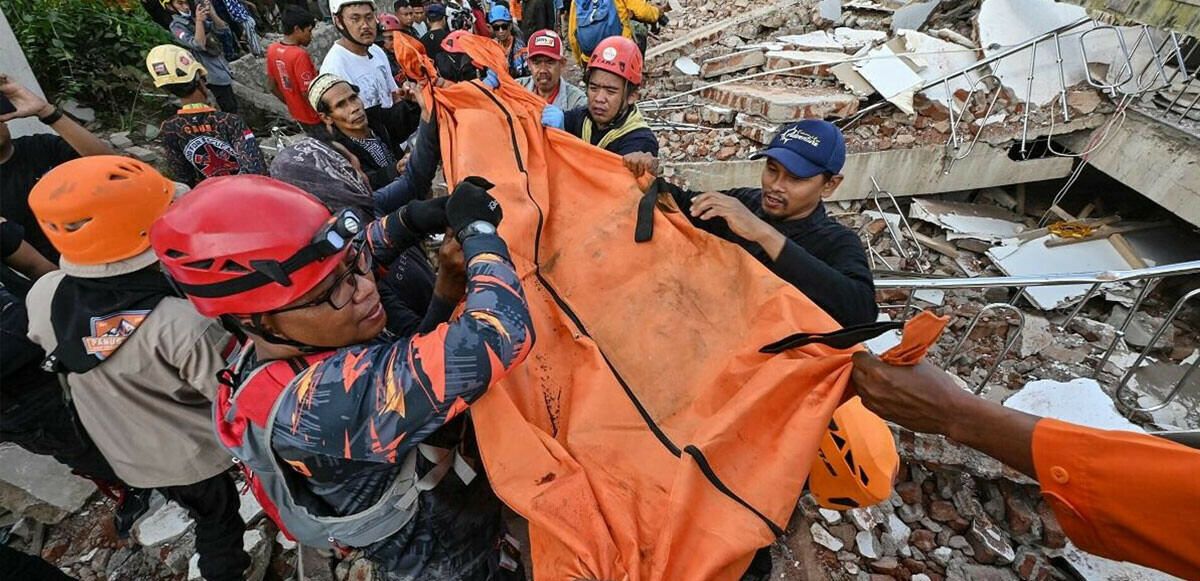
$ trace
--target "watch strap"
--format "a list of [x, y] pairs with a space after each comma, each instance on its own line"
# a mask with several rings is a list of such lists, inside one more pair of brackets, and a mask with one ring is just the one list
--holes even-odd
[[53, 124], [60, 120], [63, 116], [63, 111], [56, 106], [53, 106], [53, 111], [48, 115], [38, 118], [40, 122], [48, 126]]

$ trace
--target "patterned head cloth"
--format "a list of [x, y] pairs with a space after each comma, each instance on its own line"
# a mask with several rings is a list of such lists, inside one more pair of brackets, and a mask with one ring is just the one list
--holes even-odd
[[366, 218], [374, 215], [374, 194], [342, 154], [321, 141], [311, 138], [304, 138], [280, 151], [270, 166], [271, 177], [300, 188], [316, 197], [332, 210], [348, 207], [352, 208]]

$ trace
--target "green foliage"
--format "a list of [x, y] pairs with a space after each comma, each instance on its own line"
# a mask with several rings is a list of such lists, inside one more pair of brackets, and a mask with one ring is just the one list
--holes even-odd
[[155, 45], [172, 43], [169, 33], [154, 22], [137, 2], [116, 0], [0, 0], [0, 4], [42, 87], [51, 99], [62, 100], [73, 98], [100, 111], [120, 115], [128, 113], [139, 98], [139, 87], [151, 86], [144, 65], [144, 56]]

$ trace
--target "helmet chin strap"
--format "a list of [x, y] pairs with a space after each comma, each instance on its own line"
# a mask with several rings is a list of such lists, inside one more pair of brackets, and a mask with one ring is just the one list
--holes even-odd
[[325, 347], [309, 345], [275, 335], [266, 329], [262, 324], [262, 314], [253, 314], [248, 325], [231, 315], [222, 315], [220, 318], [226, 329], [236, 333], [251, 334], [269, 343], [297, 348], [303, 353], [310, 354], [336, 349], [336, 347]]

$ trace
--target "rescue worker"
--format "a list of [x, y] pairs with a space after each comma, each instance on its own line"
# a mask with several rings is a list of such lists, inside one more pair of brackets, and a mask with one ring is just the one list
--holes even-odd
[[[137, 518], [149, 508], [147, 494], [133, 493], [122, 483], [79, 422], [73, 403], [64, 398], [58, 377], [42, 369], [45, 352], [28, 338], [28, 315], [24, 300], [25, 293], [0, 282], [0, 375], [0, 442], [12, 442], [34, 454], [49, 455], [75, 472], [93, 481], [99, 489], [118, 501], [113, 516], [115, 530], [120, 538], [125, 538]], [[10, 268], [32, 282], [58, 268], [24, 241], [23, 228], [16, 222], [0, 219], [0, 269], [8, 280]]]
[[488, 24], [491, 29], [494, 41], [498, 43], [504, 50], [509, 68], [510, 76], [519, 77], [529, 74], [524, 55], [525, 43], [514, 33], [513, 16], [505, 6], [496, 4], [488, 11]]
[[208, 580], [241, 580], [252, 562], [241, 546], [245, 525], [238, 511], [240, 504], [234, 481], [227, 472], [233, 461], [213, 437], [212, 402], [217, 386], [215, 378], [236, 346], [231, 335], [214, 320], [201, 316], [187, 301], [176, 297], [146, 237], [152, 223], [164, 213], [176, 194], [176, 186], [144, 162], [117, 156], [97, 156], [67, 162], [46, 175], [30, 194], [30, 206], [47, 236], [61, 254], [60, 270], [41, 276], [28, 296], [29, 337], [49, 354], [46, 365], [65, 376], [65, 381], [86, 430], [120, 479], [134, 488], [155, 489], [184, 508], [196, 522], [195, 533], [200, 572]]
[[[667, 26], [669, 6], [661, 7], [644, 0], [572, 0], [563, 6], [568, 13], [567, 35], [578, 65], [582, 67], [589, 63], [596, 50], [600, 50], [600, 44], [590, 53], [585, 50], [579, 41], [579, 23], [577, 15], [577, 8], [592, 9], [597, 4], [612, 3], [621, 28], [619, 35], [627, 39], [634, 40], [634, 33], [632, 25], [634, 21], [662, 26]], [[610, 31], [606, 29], [606, 34], [619, 34], [615, 29]]]
[[[716, 192], [689, 191], [662, 181], [681, 209], [697, 227], [739, 244], [778, 276], [796, 287], [843, 326], [875, 322], [877, 316], [872, 273], [860, 240], [854, 232], [827, 216], [821, 201], [833, 194], [844, 178], [840, 173], [846, 158], [844, 136], [836, 126], [821, 120], [804, 120], [782, 127], [767, 149], [755, 155], [751, 159], [766, 158], [761, 188], [738, 188]], [[626, 164], [636, 176], [653, 169], [656, 163], [643, 164], [627, 159]]]
[[[302, 544], [318, 547], [361, 547], [384, 579], [502, 579], [519, 564], [501, 550], [504, 535], [499, 502], [492, 495], [471, 448], [472, 439], [454, 419], [530, 352], [534, 338], [527, 305], [505, 243], [495, 232], [503, 213], [482, 178], [466, 178], [448, 198], [416, 202], [366, 225], [349, 209], [332, 214], [319, 201], [297, 188], [268, 178], [232, 177], [203, 184], [169, 211], [151, 230], [150, 239], [176, 283], [204, 315], [218, 317], [250, 338], [234, 367], [225, 376], [217, 416], [219, 438], [254, 472], [263, 505]], [[386, 319], [376, 289], [373, 264], [384, 264], [428, 234], [447, 232], [461, 243], [466, 271], [465, 311], [429, 333], [406, 338], [382, 334]], [[271, 216], [273, 227], [264, 230], [262, 216]], [[246, 265], [245, 270], [223, 268], [227, 264]]]
[[444, 4], [438, 3], [431, 3], [426, 7], [426, 11], [429, 29], [420, 39], [426, 50], [426, 54], [432, 59], [436, 59], [437, 55], [441, 52], [441, 43], [451, 32], [447, 22], [446, 8]]
[[1184, 578], [1194, 578], [1200, 571], [1200, 535], [1195, 534], [1200, 496], [1200, 450], [1154, 436], [1113, 430], [1101, 430], [1024, 413], [970, 394], [958, 387], [951, 377], [926, 360], [910, 367], [888, 365], [863, 350], [853, 355], [852, 383], [867, 409], [914, 432], [940, 434], [991, 456], [1040, 482], [1044, 498], [1068, 537], [1081, 549], [1099, 556], [1151, 567]]
[[230, 113], [237, 113], [238, 105], [232, 86], [233, 78], [222, 48], [222, 39], [232, 40], [232, 34], [227, 24], [213, 8], [210, 0], [199, 0], [195, 2], [194, 14], [189, 0], [160, 0], [162, 5], [171, 9], [174, 14], [169, 28], [174, 38], [190, 51], [194, 59], [199, 61], [210, 77], [208, 86], [220, 110]]
[[395, 33], [402, 33], [402, 24], [393, 14], [379, 14], [379, 21], [380, 31], [376, 44], [382, 48], [388, 60], [391, 73], [398, 84], [403, 83], [406, 79], [404, 74], [395, 58], [395, 50], [394, 46], [397, 36]]
[[382, 188], [397, 178], [399, 169], [397, 160], [404, 153], [394, 146], [387, 127], [382, 123], [370, 118], [365, 111], [358, 87], [335, 75], [321, 74], [310, 86], [308, 98], [327, 128], [334, 141], [342, 144], [358, 158], [370, 181], [371, 190]]
[[543, 113], [543, 125], [557, 125], [546, 118], [563, 117], [563, 129], [591, 144], [625, 157], [626, 166], [647, 167], [654, 165], [659, 149], [658, 140], [638, 110], [636, 104], [637, 89], [642, 80], [642, 55], [632, 41], [623, 37], [610, 37], [600, 43], [585, 71], [585, 81], [587, 89], [587, 106], [563, 112], [551, 105]]
[[565, 81], [562, 76], [566, 64], [562, 39], [554, 30], [538, 30], [529, 37], [527, 63], [531, 75], [515, 79], [523, 86], [564, 112], [586, 107], [587, 103], [587, 95], [583, 90]]
[[176, 114], [161, 123], [158, 139], [163, 148], [171, 176], [176, 180], [192, 186], [209, 177], [251, 173], [266, 174], [266, 165], [254, 134], [238, 115], [214, 109], [207, 102], [206, 69], [186, 51], [175, 45], [160, 45], [151, 50], [146, 57], [146, 65], [156, 87], [164, 89], [181, 100], [182, 106]]

